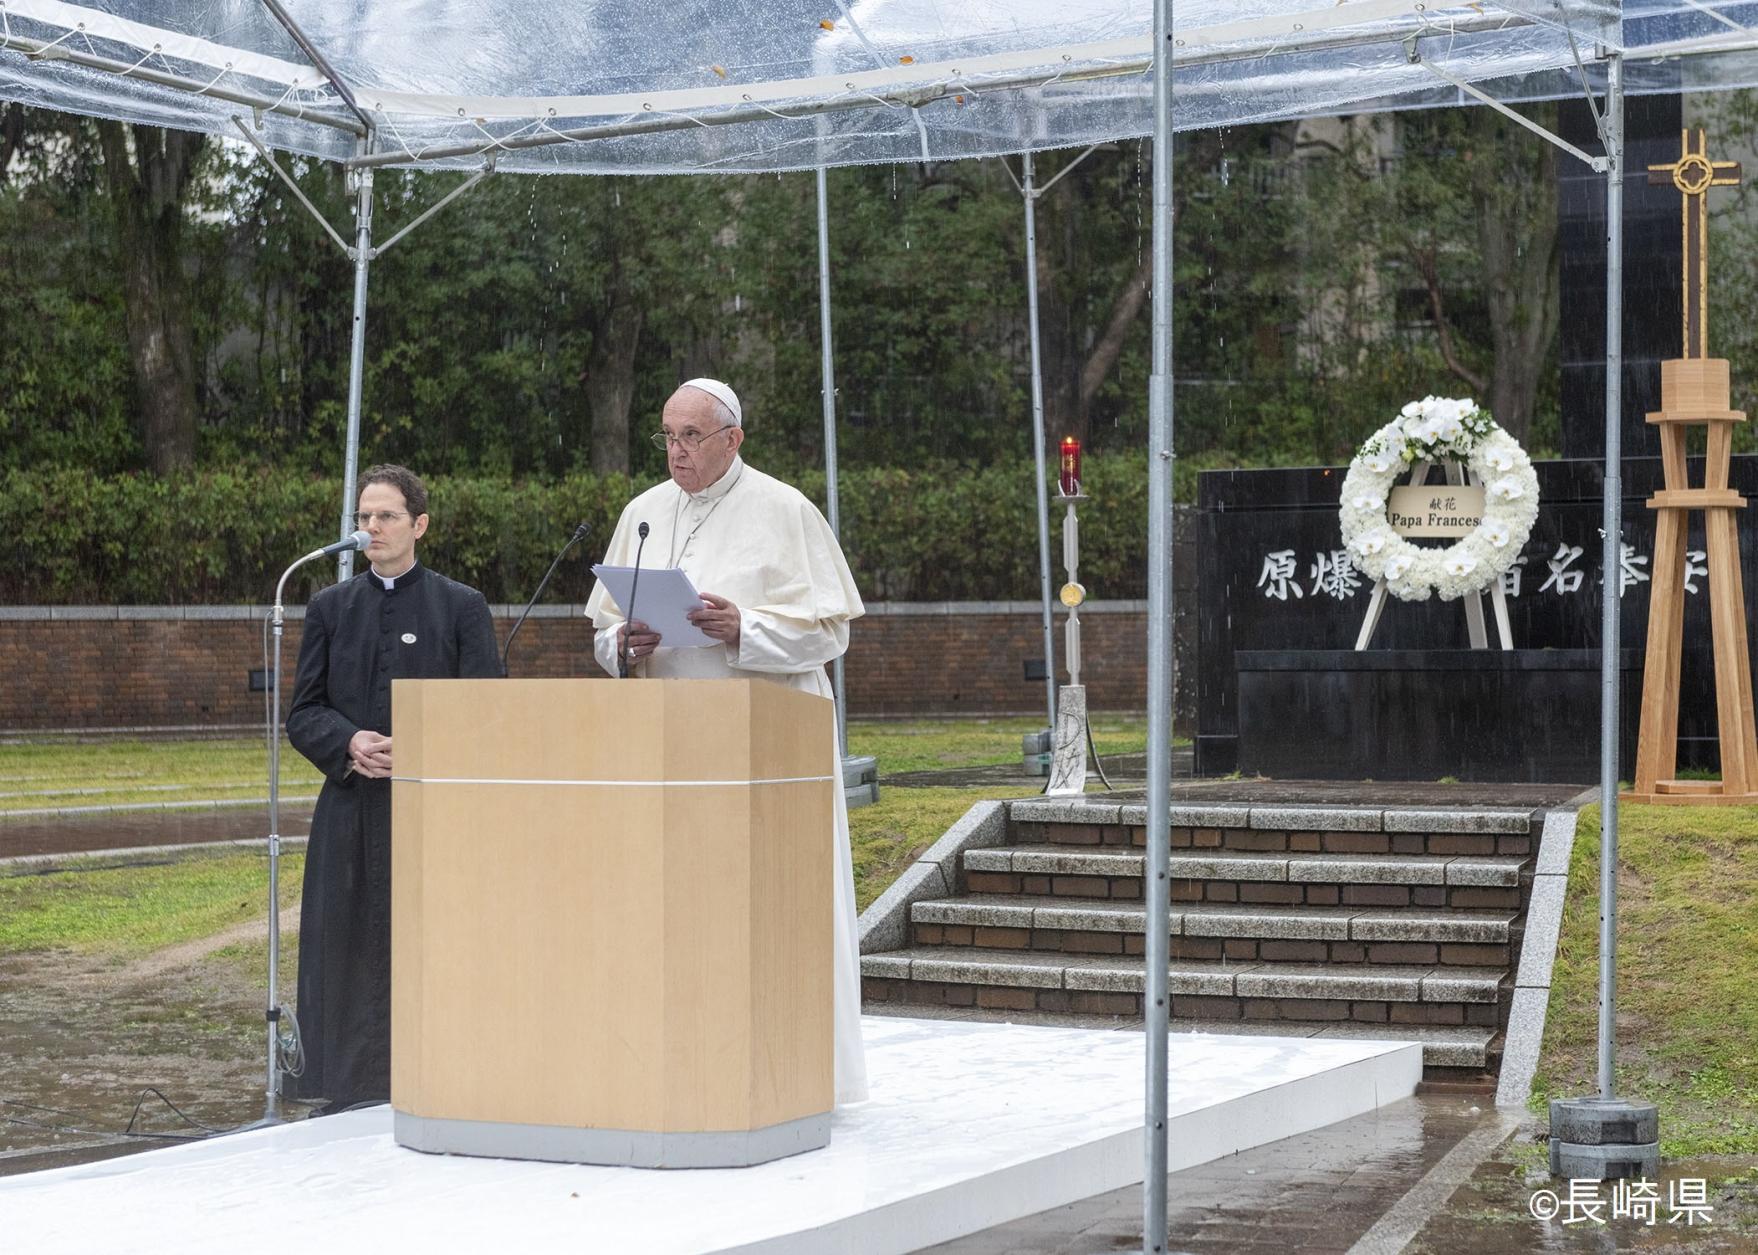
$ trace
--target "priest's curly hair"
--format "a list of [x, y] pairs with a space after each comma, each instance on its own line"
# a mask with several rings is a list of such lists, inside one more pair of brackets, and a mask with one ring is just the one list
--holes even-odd
[[428, 512], [427, 491], [423, 482], [415, 473], [402, 466], [394, 464], [379, 464], [370, 468], [359, 477], [357, 493], [373, 483], [382, 483], [398, 489], [403, 495], [407, 509], [412, 518], [416, 518]]

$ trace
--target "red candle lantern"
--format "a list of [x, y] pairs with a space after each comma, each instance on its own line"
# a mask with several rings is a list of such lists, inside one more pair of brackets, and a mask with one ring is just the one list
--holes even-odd
[[1081, 495], [1081, 442], [1073, 436], [1066, 436], [1061, 440], [1060, 451], [1059, 489], [1062, 495], [1070, 497]]

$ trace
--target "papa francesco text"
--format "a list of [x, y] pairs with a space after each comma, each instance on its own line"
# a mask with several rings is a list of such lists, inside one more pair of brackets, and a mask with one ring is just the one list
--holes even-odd
[[1480, 516], [1441, 514], [1432, 512], [1425, 515], [1406, 515], [1394, 511], [1389, 513], [1388, 518], [1393, 529], [1416, 528], [1456, 527], [1474, 530], [1482, 521]]

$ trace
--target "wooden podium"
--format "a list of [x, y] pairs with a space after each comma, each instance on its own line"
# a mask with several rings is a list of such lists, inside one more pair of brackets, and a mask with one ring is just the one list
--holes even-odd
[[760, 680], [398, 680], [393, 688], [397, 772], [393, 792], [392, 1101], [397, 1142], [424, 1151], [654, 1167], [723, 1167], [758, 1163], [826, 1145], [834, 1100], [832, 1019], [833, 713], [830, 701]]

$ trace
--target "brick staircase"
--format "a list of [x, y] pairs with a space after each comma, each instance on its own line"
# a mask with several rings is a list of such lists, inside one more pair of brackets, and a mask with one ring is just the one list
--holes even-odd
[[[1524, 809], [1365, 808], [1357, 806], [1174, 805], [1172, 815], [1170, 989], [1174, 1027], [1208, 1031], [1420, 1039], [1429, 1079], [1484, 1080], [1499, 1064], [1543, 812]], [[863, 955], [864, 999], [877, 1007], [938, 1006], [1045, 1017], [1067, 1014], [1140, 1018], [1144, 983], [1145, 806], [1076, 799], [1008, 802], [1005, 822], [943, 863], [931, 889], [893, 907], [908, 913], [890, 933], [903, 947]]]

